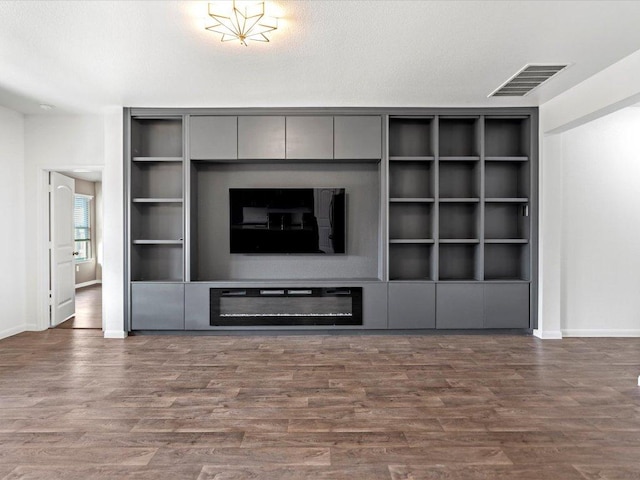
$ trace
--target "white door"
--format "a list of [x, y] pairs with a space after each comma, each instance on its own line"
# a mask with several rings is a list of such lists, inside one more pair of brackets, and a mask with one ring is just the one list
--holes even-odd
[[51, 192], [50, 201], [50, 231], [51, 247], [50, 254], [51, 264], [50, 268], [51, 274], [51, 326], [55, 326], [75, 315], [75, 283], [74, 260], [74, 202], [75, 184], [74, 180], [56, 172], [51, 172], [50, 177]]

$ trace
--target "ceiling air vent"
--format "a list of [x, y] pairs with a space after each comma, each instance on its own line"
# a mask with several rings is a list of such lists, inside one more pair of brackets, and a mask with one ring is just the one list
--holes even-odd
[[487, 96], [514, 96], [521, 97], [526, 95], [536, 88], [567, 67], [567, 65], [553, 65], [527, 64], [513, 76], [490, 94]]

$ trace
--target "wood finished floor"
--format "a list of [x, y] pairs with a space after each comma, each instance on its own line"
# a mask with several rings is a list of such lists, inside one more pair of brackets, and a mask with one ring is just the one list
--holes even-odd
[[75, 316], [57, 326], [56, 328], [77, 329], [102, 329], [102, 284], [97, 284], [77, 289], [76, 292], [76, 312]]
[[605, 480], [640, 479], [640, 388], [636, 386], [640, 368], [640, 339], [572, 339], [545, 341], [523, 336], [243, 336], [208, 337], [142, 336], [107, 341], [95, 330], [52, 329], [46, 332], [28, 332], [0, 341], [0, 479], [166, 479], [233, 480], [237, 479], [488, 480], [503, 479]]

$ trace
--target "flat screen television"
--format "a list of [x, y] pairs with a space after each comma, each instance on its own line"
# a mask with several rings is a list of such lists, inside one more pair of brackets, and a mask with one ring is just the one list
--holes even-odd
[[230, 188], [229, 192], [230, 218], [230, 253], [235, 254], [346, 254], [346, 193], [344, 188]]

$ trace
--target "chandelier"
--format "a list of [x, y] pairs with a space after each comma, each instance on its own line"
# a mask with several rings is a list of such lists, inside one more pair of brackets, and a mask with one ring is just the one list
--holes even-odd
[[267, 33], [277, 29], [277, 19], [265, 16], [264, 2], [254, 4], [241, 7], [236, 6], [236, 1], [233, 0], [231, 11], [224, 12], [214, 11], [220, 8], [210, 2], [208, 5], [208, 14], [216, 23], [205, 28], [213, 32], [221, 34], [221, 42], [237, 40], [246, 47], [248, 40], [264, 42], [270, 42], [266, 34]]

